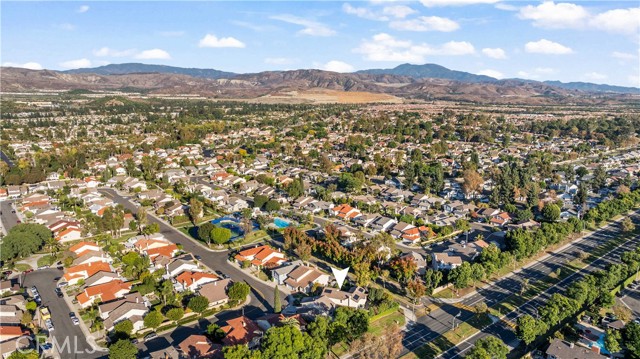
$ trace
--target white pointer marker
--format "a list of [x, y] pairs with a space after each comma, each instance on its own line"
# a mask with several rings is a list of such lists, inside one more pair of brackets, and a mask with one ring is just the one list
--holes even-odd
[[337, 269], [331, 266], [332, 272], [338, 284], [339, 288], [341, 288], [345, 280], [347, 275], [350, 268], [348, 267], [344, 269]]

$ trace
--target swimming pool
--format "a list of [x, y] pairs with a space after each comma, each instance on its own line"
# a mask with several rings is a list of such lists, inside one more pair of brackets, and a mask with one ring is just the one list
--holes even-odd
[[284, 219], [276, 217], [273, 222], [276, 227], [280, 229], [285, 228], [286, 228], [292, 224], [288, 221]]
[[591, 343], [590, 348], [595, 346], [596, 347], [600, 349], [600, 353], [606, 355], [610, 355], [610, 352], [608, 352], [605, 346], [605, 333], [603, 333], [599, 336], [598, 340]]

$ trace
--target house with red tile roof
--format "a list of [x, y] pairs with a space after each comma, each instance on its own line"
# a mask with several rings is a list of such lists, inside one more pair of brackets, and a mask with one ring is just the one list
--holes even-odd
[[349, 206], [351, 205], [345, 204], [341, 204], [331, 209], [331, 212], [333, 215], [346, 220], [351, 220], [356, 218], [362, 215], [362, 213], [356, 208]]
[[239, 264], [244, 261], [250, 261], [252, 266], [272, 268], [280, 265], [287, 261], [287, 259], [285, 255], [279, 251], [277, 251], [266, 245], [252, 248], [239, 252], [235, 257]]
[[80, 280], [84, 280], [93, 275], [101, 271], [109, 272], [113, 271], [110, 265], [105, 262], [100, 261], [96, 262], [92, 262], [71, 267], [67, 268], [65, 273], [63, 277], [69, 285], [76, 285]]
[[220, 278], [214, 274], [210, 273], [199, 272], [189, 271], [184, 271], [174, 278], [176, 290], [181, 291], [187, 290], [195, 291], [199, 287], [207, 283], [219, 280]]
[[20, 326], [8, 325], [0, 325], [0, 342], [2, 342], [17, 338], [25, 334], [25, 333]]
[[84, 291], [75, 297], [82, 308], [86, 308], [97, 302], [105, 302], [124, 297], [124, 295], [130, 292], [132, 286], [130, 282], [124, 282], [121, 280], [117, 280], [113, 281], [110, 281], [106, 283], [86, 288]]
[[259, 343], [259, 341], [263, 334], [262, 330], [259, 327], [254, 321], [244, 316], [240, 316], [240, 317], [228, 320], [226, 325], [221, 327], [221, 328], [226, 334], [222, 340], [225, 345], [230, 346], [241, 344], [248, 345], [249, 348], [255, 348]]
[[146, 250], [142, 250], [142, 253], [149, 257], [152, 260], [159, 256], [163, 256], [169, 258], [173, 257], [180, 251], [176, 244], [171, 243], [170, 245], [155, 248]]
[[82, 231], [81, 229], [73, 227], [67, 227], [67, 228], [55, 234], [55, 239], [60, 242], [62, 243], [79, 240], [83, 238]]
[[419, 228], [417, 227], [412, 227], [407, 229], [402, 232], [401, 237], [404, 242], [413, 243], [415, 243], [420, 240], [421, 236], [421, 232]]
[[506, 212], [502, 212], [498, 214], [491, 217], [490, 222], [491, 224], [499, 226], [504, 226], [510, 223], [511, 219], [510, 215]]

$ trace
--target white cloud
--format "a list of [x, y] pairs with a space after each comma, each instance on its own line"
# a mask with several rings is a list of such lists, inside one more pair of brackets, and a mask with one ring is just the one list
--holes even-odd
[[340, 61], [336, 60], [332, 60], [323, 65], [322, 66], [322, 70], [342, 73], [353, 72], [354, 68], [353, 66], [347, 63]]
[[591, 72], [583, 75], [583, 78], [590, 81], [600, 81], [604, 80], [608, 78], [608, 76], [604, 74], [596, 72]]
[[352, 52], [363, 54], [365, 60], [374, 61], [402, 62], [417, 63], [424, 63], [426, 56], [433, 55], [466, 55], [475, 53], [473, 45], [467, 42], [461, 42], [451, 41], [440, 46], [434, 47], [425, 43], [419, 44], [413, 44], [413, 42], [408, 40], [399, 40], [388, 34], [384, 33], [380, 33], [373, 36], [371, 40], [365, 40], [356, 48]]
[[615, 51], [610, 55], [613, 57], [622, 60], [633, 60], [637, 58], [637, 56], [633, 54]]
[[9, 62], [5, 62], [1, 64], [4, 67], [12, 67], [29, 69], [34, 70], [42, 70], [43, 68], [41, 64], [35, 62], [17, 63]]
[[447, 18], [432, 16], [422, 16], [415, 19], [398, 21], [393, 21], [390, 23], [390, 27], [397, 30], [412, 31], [430, 31], [451, 32], [459, 29], [459, 25], [454, 21]]
[[214, 35], [210, 34], [206, 34], [205, 37], [200, 40], [198, 46], [202, 48], [204, 47], [211, 48], [244, 48], [247, 46], [242, 42], [232, 37], [223, 37], [219, 38]]
[[593, 17], [589, 23], [594, 27], [608, 32], [632, 35], [637, 35], [640, 31], [640, 6], [639, 8], [617, 9], [604, 12]]
[[482, 52], [485, 56], [495, 59], [505, 59], [507, 58], [506, 54], [504, 50], [500, 48], [484, 48], [483, 47]]
[[501, 0], [421, 0], [420, 2], [427, 7], [450, 6], [461, 6], [479, 4], [491, 4], [499, 2]]
[[166, 51], [161, 49], [156, 48], [156, 49], [145, 50], [133, 56], [137, 59], [171, 59], [171, 58], [170, 54]]
[[382, 21], [387, 21], [390, 19], [386, 16], [381, 14], [376, 13], [369, 8], [361, 7], [354, 7], [348, 3], [344, 3], [342, 8], [345, 13], [359, 17], [371, 20]]
[[503, 3], [497, 3], [494, 7], [497, 9], [507, 11], [518, 11], [519, 9], [519, 8], [513, 5], [511, 5]]
[[125, 57], [130, 56], [134, 54], [136, 50], [135, 49], [119, 50], [112, 49], [107, 47], [102, 47], [102, 48], [94, 50], [93, 51], [93, 55], [97, 57]]
[[537, 73], [544, 74], [551, 74], [555, 72], [555, 69], [551, 68], [547, 68], [539, 67], [535, 69], [536, 74]]
[[74, 69], [75, 68], [87, 68], [91, 67], [91, 62], [89, 59], [83, 58], [81, 59], [72, 60], [60, 63], [60, 66], [64, 68]]
[[84, 13], [86, 12], [91, 8], [87, 5], [83, 5], [79, 7], [77, 11], [79, 13]]
[[550, 54], [570, 54], [574, 51], [570, 48], [555, 42], [546, 39], [542, 39], [534, 42], [528, 42], [525, 46], [525, 51], [529, 53]]
[[293, 64], [298, 61], [297, 60], [297, 59], [282, 57], [277, 57], [273, 58], [265, 58], [264, 62], [268, 64], [279, 65], [289, 65]]
[[392, 6], [388, 6], [384, 7], [382, 11], [384, 15], [389, 15], [396, 18], [404, 18], [409, 15], [416, 13], [417, 11], [407, 6], [403, 5], [394, 5]]
[[492, 77], [497, 79], [501, 79], [504, 78], [504, 74], [496, 70], [489, 69], [485, 69], [485, 70], [480, 71], [476, 74]]
[[555, 3], [552, 1], [547, 1], [537, 6], [529, 5], [521, 8], [518, 15], [519, 18], [527, 20], [533, 20], [533, 25], [538, 27], [549, 28], [578, 28], [584, 26], [585, 22], [590, 16], [587, 10], [581, 6], [569, 3]]
[[269, 18], [276, 20], [281, 21], [292, 24], [301, 26], [304, 28], [298, 32], [299, 35], [318, 36], [323, 37], [332, 36], [336, 34], [334, 30], [322, 23], [286, 14], [272, 16]]

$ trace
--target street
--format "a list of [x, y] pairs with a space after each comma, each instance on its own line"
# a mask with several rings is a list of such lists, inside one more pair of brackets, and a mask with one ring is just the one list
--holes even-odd
[[53, 279], [62, 276], [63, 271], [56, 269], [45, 269], [31, 272], [25, 276], [23, 286], [26, 288], [30, 288], [35, 285], [42, 299], [42, 306], [46, 306], [49, 308], [54, 329], [49, 335], [48, 342], [55, 344], [54, 349], [60, 350], [60, 358], [64, 359], [71, 358], [79, 358], [88, 359], [99, 358], [106, 353], [95, 352], [90, 344], [87, 343], [85, 335], [80, 327], [73, 324], [68, 314], [71, 310], [63, 298], [58, 298], [54, 291], [56, 283]]
[[5, 235], [9, 230], [18, 224], [19, 219], [17, 215], [14, 211], [13, 205], [14, 201], [12, 200], [5, 200], [0, 202], [0, 219], [2, 222], [2, 226]]
[[[484, 330], [469, 338], [464, 342], [446, 351], [440, 357], [448, 359], [456, 358], [472, 347], [477, 340], [490, 335], [498, 337], [508, 344], [514, 344], [518, 341], [512, 328], [507, 325], [505, 321], [515, 322], [519, 316], [526, 314], [536, 315], [537, 308], [543, 306], [552, 294], [564, 292], [570, 284], [595, 271], [605, 269], [608, 264], [619, 262], [620, 253], [635, 249], [640, 243], [640, 236], [636, 236], [611, 250], [581, 270], [565, 278], [519, 307], [519, 310], [508, 313], [503, 320], [488, 326]], [[543, 263], [539, 263], [524, 270], [517, 274], [499, 281], [490, 287], [477, 291], [480, 293], [462, 301], [466, 305], [471, 306], [484, 300], [488, 305], [504, 300], [509, 295], [516, 293], [521, 287], [522, 279], [527, 278], [532, 279], [545, 277], [568, 262], [578, 258], [580, 250], [589, 253], [597, 247], [621, 234], [619, 224], [615, 223], [595, 232], [583, 240], [573, 244], [547, 258]], [[640, 222], [636, 212], [631, 217], [636, 223]]]
[[[157, 223], [160, 227], [160, 233], [172, 242], [183, 246], [184, 251], [192, 253], [195, 255], [200, 255], [202, 263], [213, 270], [219, 270], [231, 278], [236, 281], [246, 281], [251, 287], [251, 303], [245, 307], [244, 311], [247, 316], [252, 319], [258, 318], [267, 312], [271, 312], [274, 298], [274, 288], [262, 282], [253, 276], [232, 265], [227, 261], [229, 251], [213, 251], [209, 250], [164, 221], [160, 219], [151, 213], [148, 213], [148, 221], [151, 223]], [[120, 195], [113, 189], [100, 189], [101, 193], [135, 213], [139, 208], [127, 198]], [[287, 294], [281, 291], [281, 298], [286, 298]]]

